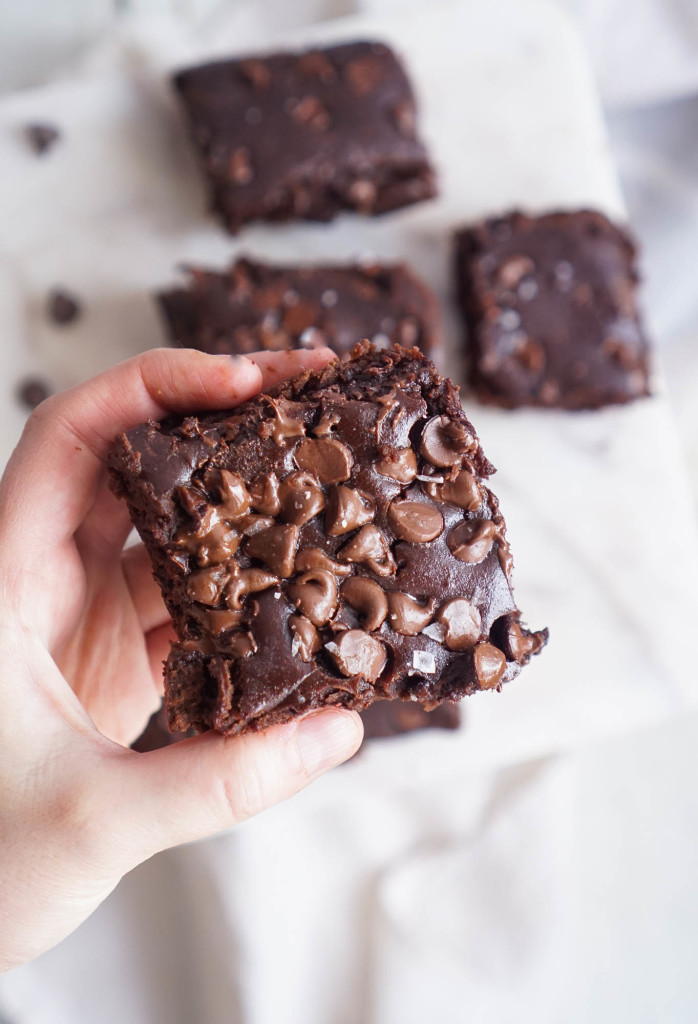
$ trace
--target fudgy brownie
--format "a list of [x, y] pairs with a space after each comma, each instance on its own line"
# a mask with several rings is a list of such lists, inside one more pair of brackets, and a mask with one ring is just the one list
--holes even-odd
[[521, 624], [511, 590], [511, 558], [497, 501], [484, 482], [493, 469], [460, 405], [456, 390], [417, 349], [378, 351], [364, 341], [348, 362], [335, 361], [318, 373], [307, 372], [229, 412], [150, 422], [130, 430], [115, 441], [109, 457], [112, 485], [127, 500], [131, 516], [148, 549], [178, 636], [166, 664], [165, 693], [170, 728], [237, 733], [281, 722], [315, 708], [335, 704], [362, 709], [381, 697], [415, 700], [429, 707], [510, 681], [547, 640], [547, 632], [530, 633]]
[[377, 215], [436, 195], [435, 176], [415, 129], [415, 102], [407, 76], [391, 49], [378, 42], [358, 42], [298, 53], [284, 53], [222, 61], [180, 71], [173, 81], [184, 105], [209, 183], [211, 204], [231, 233], [250, 220], [328, 220], [344, 209]]
[[214, 353], [245, 353], [260, 350], [329, 346], [340, 355], [348, 355], [358, 337], [366, 336], [381, 348], [396, 342], [406, 346], [416, 345], [424, 352], [431, 353], [439, 339], [440, 330], [438, 302], [429, 288], [404, 265], [370, 265], [281, 267], [241, 258], [222, 273], [198, 267], [184, 267], [189, 279], [187, 287], [162, 292], [157, 296], [171, 335], [176, 344]]
[[[418, 702], [394, 700], [379, 700], [361, 712], [364, 728], [364, 739], [369, 741], [390, 738], [422, 730], [435, 729], [456, 730], [460, 724], [460, 711], [457, 705], [446, 702], [428, 711]], [[187, 733], [172, 732], [168, 729], [166, 711], [164, 706], [152, 715], [143, 733], [132, 745], [133, 750], [144, 752], [162, 748], [187, 737]]]
[[517, 212], [463, 230], [456, 235], [457, 285], [466, 328], [470, 383], [480, 400], [506, 407], [537, 406], [580, 410], [627, 402], [649, 394], [648, 371], [648, 346], [640, 321], [637, 304], [636, 247], [628, 234], [599, 212], [586, 210], [533, 217]]

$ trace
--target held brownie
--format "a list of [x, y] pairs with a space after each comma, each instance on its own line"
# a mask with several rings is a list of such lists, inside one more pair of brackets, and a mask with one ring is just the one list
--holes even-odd
[[306, 373], [232, 411], [144, 424], [118, 437], [109, 459], [114, 489], [126, 498], [133, 519], [147, 546], [178, 636], [166, 664], [165, 692], [170, 728], [237, 733], [281, 722], [315, 708], [335, 704], [361, 709], [384, 697], [418, 701], [428, 707], [509, 682], [547, 640], [547, 631], [531, 633], [522, 626], [511, 588], [512, 562], [497, 501], [484, 480], [492, 471], [450, 381], [443, 379], [417, 349], [378, 351], [364, 341], [348, 363], [334, 362], [318, 373]]
[[466, 327], [470, 383], [480, 400], [510, 408], [537, 406], [580, 410], [627, 402], [648, 395], [648, 346], [640, 321], [636, 300], [637, 281], [636, 249], [628, 234], [597, 212], [586, 210], [532, 217], [516, 212], [457, 233], [457, 284]]
[[319, 347], [327, 344], [340, 355], [348, 355], [358, 337], [366, 336], [381, 348], [393, 343], [417, 347], [430, 354], [440, 340], [440, 318], [437, 299], [428, 287], [404, 265], [273, 266], [242, 257], [221, 273], [197, 267], [186, 267], [188, 286], [160, 293], [158, 299], [173, 341], [180, 345], [209, 352], [242, 354], [260, 350]]
[[223, 61], [183, 70], [173, 80], [184, 105], [209, 184], [211, 205], [232, 233], [251, 220], [329, 220], [344, 209], [375, 215], [435, 196], [435, 176], [415, 129], [415, 102], [407, 76], [390, 48], [376, 42], [358, 42], [321, 49]]

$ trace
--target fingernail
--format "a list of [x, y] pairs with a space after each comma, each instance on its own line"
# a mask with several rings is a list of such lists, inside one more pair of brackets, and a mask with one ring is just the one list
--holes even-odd
[[360, 744], [362, 736], [362, 728], [357, 716], [351, 713], [337, 710], [326, 710], [314, 713], [301, 720], [298, 725], [297, 738], [303, 763], [309, 775], [315, 775], [344, 761], [354, 753]]

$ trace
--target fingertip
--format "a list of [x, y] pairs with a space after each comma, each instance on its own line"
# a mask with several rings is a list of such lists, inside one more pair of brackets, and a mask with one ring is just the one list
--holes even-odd
[[312, 778], [350, 758], [358, 750], [363, 738], [363, 724], [358, 713], [342, 709], [327, 709], [312, 713], [299, 721], [297, 728], [297, 738], [301, 759], [308, 777]]

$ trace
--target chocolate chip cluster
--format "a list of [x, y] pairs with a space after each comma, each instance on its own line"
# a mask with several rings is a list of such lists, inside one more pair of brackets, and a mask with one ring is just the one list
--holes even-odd
[[262, 460], [255, 473], [210, 463], [196, 482], [178, 488], [187, 521], [173, 537], [170, 558], [183, 569], [190, 606], [189, 649], [243, 659], [255, 656], [258, 647], [254, 627], [261, 595], [269, 591], [286, 609], [286, 648], [291, 657], [305, 663], [318, 662], [340, 678], [359, 678], [380, 688], [399, 660], [413, 682], [438, 676], [449, 654], [467, 654], [478, 689], [496, 688], [502, 680], [509, 660], [521, 665], [541, 646], [541, 639], [522, 630], [516, 614], [507, 613], [488, 623], [475, 595], [474, 573], [491, 556], [508, 582], [512, 562], [495, 499], [478, 476], [473, 459], [478, 443], [463, 421], [444, 415], [430, 416], [418, 389], [394, 388], [374, 401], [356, 401], [338, 393], [313, 404], [271, 398], [256, 433], [274, 454], [273, 469]]

